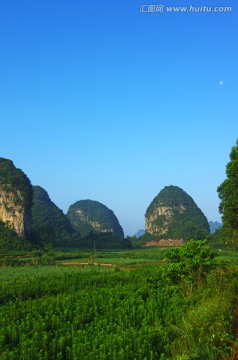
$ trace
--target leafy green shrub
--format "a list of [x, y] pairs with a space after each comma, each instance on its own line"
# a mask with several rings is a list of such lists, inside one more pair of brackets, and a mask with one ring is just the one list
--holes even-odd
[[201, 241], [197, 240], [191, 240], [182, 247], [180, 248], [175, 248], [171, 250], [167, 253], [167, 257], [169, 261], [168, 266], [164, 269], [165, 275], [169, 277], [174, 283], [181, 283], [182, 281], [190, 284], [197, 285], [203, 280], [208, 273], [218, 265], [216, 260], [217, 252], [213, 251], [210, 247], [205, 245], [206, 240]]

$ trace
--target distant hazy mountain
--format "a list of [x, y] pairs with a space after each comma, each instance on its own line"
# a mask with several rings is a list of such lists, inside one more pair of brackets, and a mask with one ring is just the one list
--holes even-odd
[[143, 229], [141, 229], [136, 232], [135, 237], [139, 238], [140, 237], [144, 235], [145, 234], [145, 230]]
[[216, 221], [212, 222], [214, 221], [209, 221], [210, 232], [213, 233], [214, 233], [216, 229], [222, 226], [222, 223], [221, 223], [217, 221]]

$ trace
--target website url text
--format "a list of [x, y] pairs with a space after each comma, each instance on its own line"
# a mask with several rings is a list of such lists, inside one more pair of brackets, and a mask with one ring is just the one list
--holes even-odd
[[139, 11], [139, 12], [144, 13], [158, 13], [169, 12], [176, 13], [183, 12], [191, 13], [195, 12], [204, 13], [209, 13], [213, 12], [218, 13], [227, 13], [232, 12], [232, 7], [230, 6], [217, 6], [215, 7], [202, 5], [200, 6], [192, 6], [194, 5], [186, 6], [169, 6], [150, 4], [152, 5], [141, 5]]

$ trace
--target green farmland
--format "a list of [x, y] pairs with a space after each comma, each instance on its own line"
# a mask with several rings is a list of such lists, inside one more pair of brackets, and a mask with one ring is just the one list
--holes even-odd
[[50, 359], [85, 360], [110, 360], [219, 359], [233, 359], [236, 349], [235, 327], [238, 285], [237, 257], [235, 252], [214, 252], [202, 242], [191, 241], [182, 248], [170, 250], [155, 248], [134, 250], [105, 252], [58, 252], [22, 257], [1, 258], [0, 277], [0, 316], [1, 320], [0, 335], [0, 360], [46, 360]]

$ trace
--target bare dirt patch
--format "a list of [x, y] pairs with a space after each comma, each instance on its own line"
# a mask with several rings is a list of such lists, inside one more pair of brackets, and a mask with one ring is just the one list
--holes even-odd
[[162, 239], [158, 240], [155, 240], [147, 242], [144, 246], [163, 246], [172, 247], [181, 246], [185, 243], [184, 242], [182, 239], [178, 240], [174, 239]]
[[127, 270], [135, 270], [135, 268], [131, 268], [108, 263], [104, 263], [86, 262], [64, 262], [60, 264], [63, 266], [81, 267], [89, 266], [90, 265], [103, 267], [110, 268], [115, 268]]

